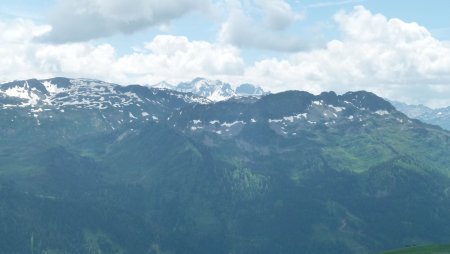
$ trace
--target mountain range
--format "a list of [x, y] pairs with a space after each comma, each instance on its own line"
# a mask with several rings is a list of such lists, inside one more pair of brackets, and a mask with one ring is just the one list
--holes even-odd
[[175, 86], [163, 81], [153, 86], [153, 87], [157, 88], [175, 90], [180, 92], [196, 94], [196, 95], [204, 97], [212, 101], [221, 101], [229, 99], [233, 97], [246, 96], [261, 96], [268, 93], [261, 88], [257, 86], [250, 84], [242, 84], [233, 89], [231, 85], [223, 82], [219, 80], [210, 80], [202, 78], [196, 78], [189, 82], [182, 82]]
[[246, 84], [233, 89], [224, 82], [199, 79], [177, 85], [175, 89], [168, 84], [161, 83], [156, 87], [134, 85], [124, 86], [88, 79], [52, 78], [54, 79], [17, 81], [0, 84], [0, 253], [275, 253], [370, 253], [412, 245], [448, 242], [450, 233], [450, 132], [408, 117], [389, 102], [370, 92], [358, 91], [338, 95], [333, 92], [324, 92], [318, 95], [297, 91], [268, 94], [254, 86]]
[[450, 107], [433, 109], [422, 105], [411, 105], [399, 102], [392, 102], [393, 105], [399, 110], [403, 112], [410, 117], [418, 119], [426, 123], [437, 125], [447, 130], [450, 130]]

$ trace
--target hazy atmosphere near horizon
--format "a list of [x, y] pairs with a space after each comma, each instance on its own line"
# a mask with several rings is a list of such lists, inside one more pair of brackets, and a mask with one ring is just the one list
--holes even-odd
[[450, 1], [349, 0], [0, 0], [0, 254], [450, 254]]
[[414, 104], [422, 104], [432, 107], [442, 107], [450, 105], [450, 22], [446, 13], [449, 3], [444, 0], [421, 1], [355, 0], [315, 1], [307, 0], [284, 1], [280, 0], [168, 0], [164, 1], [144, 0], [97, 0], [93, 1], [83, 0], [3, 0], [0, 7], [0, 44], [1, 60], [0, 81], [33, 78], [48, 78], [57, 76], [93, 78], [126, 85], [135, 83], [151, 85], [161, 81], [177, 84], [198, 77], [221, 80], [236, 85], [240, 83], [253, 83], [273, 92], [288, 90], [302, 90], [317, 93], [331, 90], [341, 93], [348, 91], [365, 90], [374, 92], [389, 99]]

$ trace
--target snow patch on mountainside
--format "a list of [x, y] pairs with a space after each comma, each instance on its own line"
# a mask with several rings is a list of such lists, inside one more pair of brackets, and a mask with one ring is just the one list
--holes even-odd
[[[150, 103], [161, 104], [159, 100], [151, 101], [146, 97], [144, 102], [145, 93], [149, 92], [144, 90], [150, 88], [142, 87], [144, 94], [139, 94], [128, 89], [122, 89], [120, 85], [89, 79], [77, 79], [55, 78], [54, 79], [40, 80], [15, 81], [8, 83], [0, 84], [0, 99], [14, 98], [20, 102], [0, 101], [1, 108], [5, 109], [19, 107], [35, 107], [40, 106], [54, 107], [58, 109], [62, 107], [69, 107], [104, 110], [108, 108], [122, 108], [128, 106], [139, 106], [145, 103]], [[208, 99], [195, 95], [182, 93], [170, 90], [158, 91], [174, 97], [189, 103], [198, 103], [203, 104], [212, 103]], [[156, 90], [150, 92], [155, 95]]]
[[30, 89], [28, 84], [25, 80], [25, 82], [23, 86], [17, 86], [8, 88], [5, 90], [1, 92], [8, 97], [12, 97], [24, 100], [26, 100], [27, 101], [21, 104], [22, 107], [32, 105], [36, 105], [41, 97], [38, 95], [38, 91], [34, 88]]
[[46, 89], [50, 94], [55, 94], [60, 93], [66, 91], [66, 89], [64, 88], [60, 88], [55, 84], [54, 84], [50, 81], [44, 81], [42, 83]]
[[378, 110], [374, 112], [376, 113], [375, 114], [383, 116], [383, 115], [387, 115], [390, 113], [388, 111], [384, 110]]

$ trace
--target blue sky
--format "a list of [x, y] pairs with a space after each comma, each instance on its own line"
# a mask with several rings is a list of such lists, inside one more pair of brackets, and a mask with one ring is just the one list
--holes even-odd
[[[356, 5], [362, 5], [375, 13], [380, 13], [390, 18], [398, 18], [407, 22], [415, 22], [426, 27], [437, 38], [443, 40], [450, 40], [450, 20], [447, 15], [450, 7], [450, 2], [446, 0], [438, 0], [424, 1], [414, 0], [410, 1], [404, 0], [331, 0], [291, 0], [287, 1], [296, 11], [304, 13], [305, 18], [289, 30], [290, 33], [299, 33], [306, 37], [310, 31], [321, 32], [320, 36], [329, 39], [340, 37], [332, 20], [334, 14], [341, 10], [350, 10]], [[3, 0], [0, 6], [0, 13], [3, 19], [14, 19], [19, 18], [32, 19], [38, 23], [46, 23], [48, 15], [56, 4], [57, 0]], [[193, 12], [171, 22], [171, 34], [182, 35], [194, 40], [201, 40], [214, 41], [217, 36], [217, 31], [220, 27], [220, 23], [216, 23], [209, 17]], [[114, 45], [120, 53], [129, 53], [134, 46], [139, 46], [142, 42], [146, 41], [163, 32], [156, 27], [149, 28], [130, 34], [113, 36], [99, 40], [99, 42], [108, 42]], [[250, 49], [252, 58], [258, 59], [278, 52], [258, 52]]]
[[434, 107], [450, 105], [450, 20], [447, 13], [450, 6], [450, 2], [442, 0], [421, 1], [355, 0], [290, 0], [167, 0], [163, 2], [154, 0], [3, 0], [0, 7], [0, 53], [9, 57], [0, 70], [1, 81], [34, 77], [64, 76], [97, 78], [122, 84], [133, 83], [152, 84], [164, 80], [174, 83], [200, 76], [227, 81], [234, 85], [245, 82], [252, 82], [272, 91], [291, 89], [305, 90], [315, 93], [325, 90], [334, 90], [341, 93], [350, 90], [369, 90], [386, 97], [412, 103], [422, 103]]

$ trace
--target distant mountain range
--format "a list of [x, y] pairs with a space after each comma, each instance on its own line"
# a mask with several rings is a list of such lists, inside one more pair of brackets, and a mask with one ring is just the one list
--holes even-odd
[[176, 90], [176, 91], [195, 94], [206, 98], [212, 101], [221, 101], [226, 100], [232, 97], [241, 96], [261, 96], [267, 93], [263, 89], [257, 86], [250, 84], [242, 84], [235, 88], [234, 90], [231, 85], [218, 80], [210, 80], [202, 78], [197, 78], [189, 82], [183, 82], [175, 86], [163, 81], [153, 86], [156, 88]]
[[450, 130], [450, 107], [434, 109], [427, 107], [423, 105], [409, 105], [404, 103], [398, 102], [392, 102], [393, 105], [400, 111], [404, 112], [408, 116], [412, 118], [418, 119], [426, 123], [437, 125], [445, 129]]
[[223, 82], [198, 79], [173, 87], [165, 82], [153, 87], [135, 85], [125, 86], [89, 79], [54, 78], [42, 80], [31, 79], [0, 84], [0, 253], [106, 253], [255, 254], [290, 253], [367, 254], [412, 245], [447, 242], [450, 232], [450, 132], [408, 117], [385, 100], [370, 92], [360, 91], [338, 95], [332, 91], [316, 95], [296, 90], [268, 95], [253, 85], [242, 85], [235, 89]]

